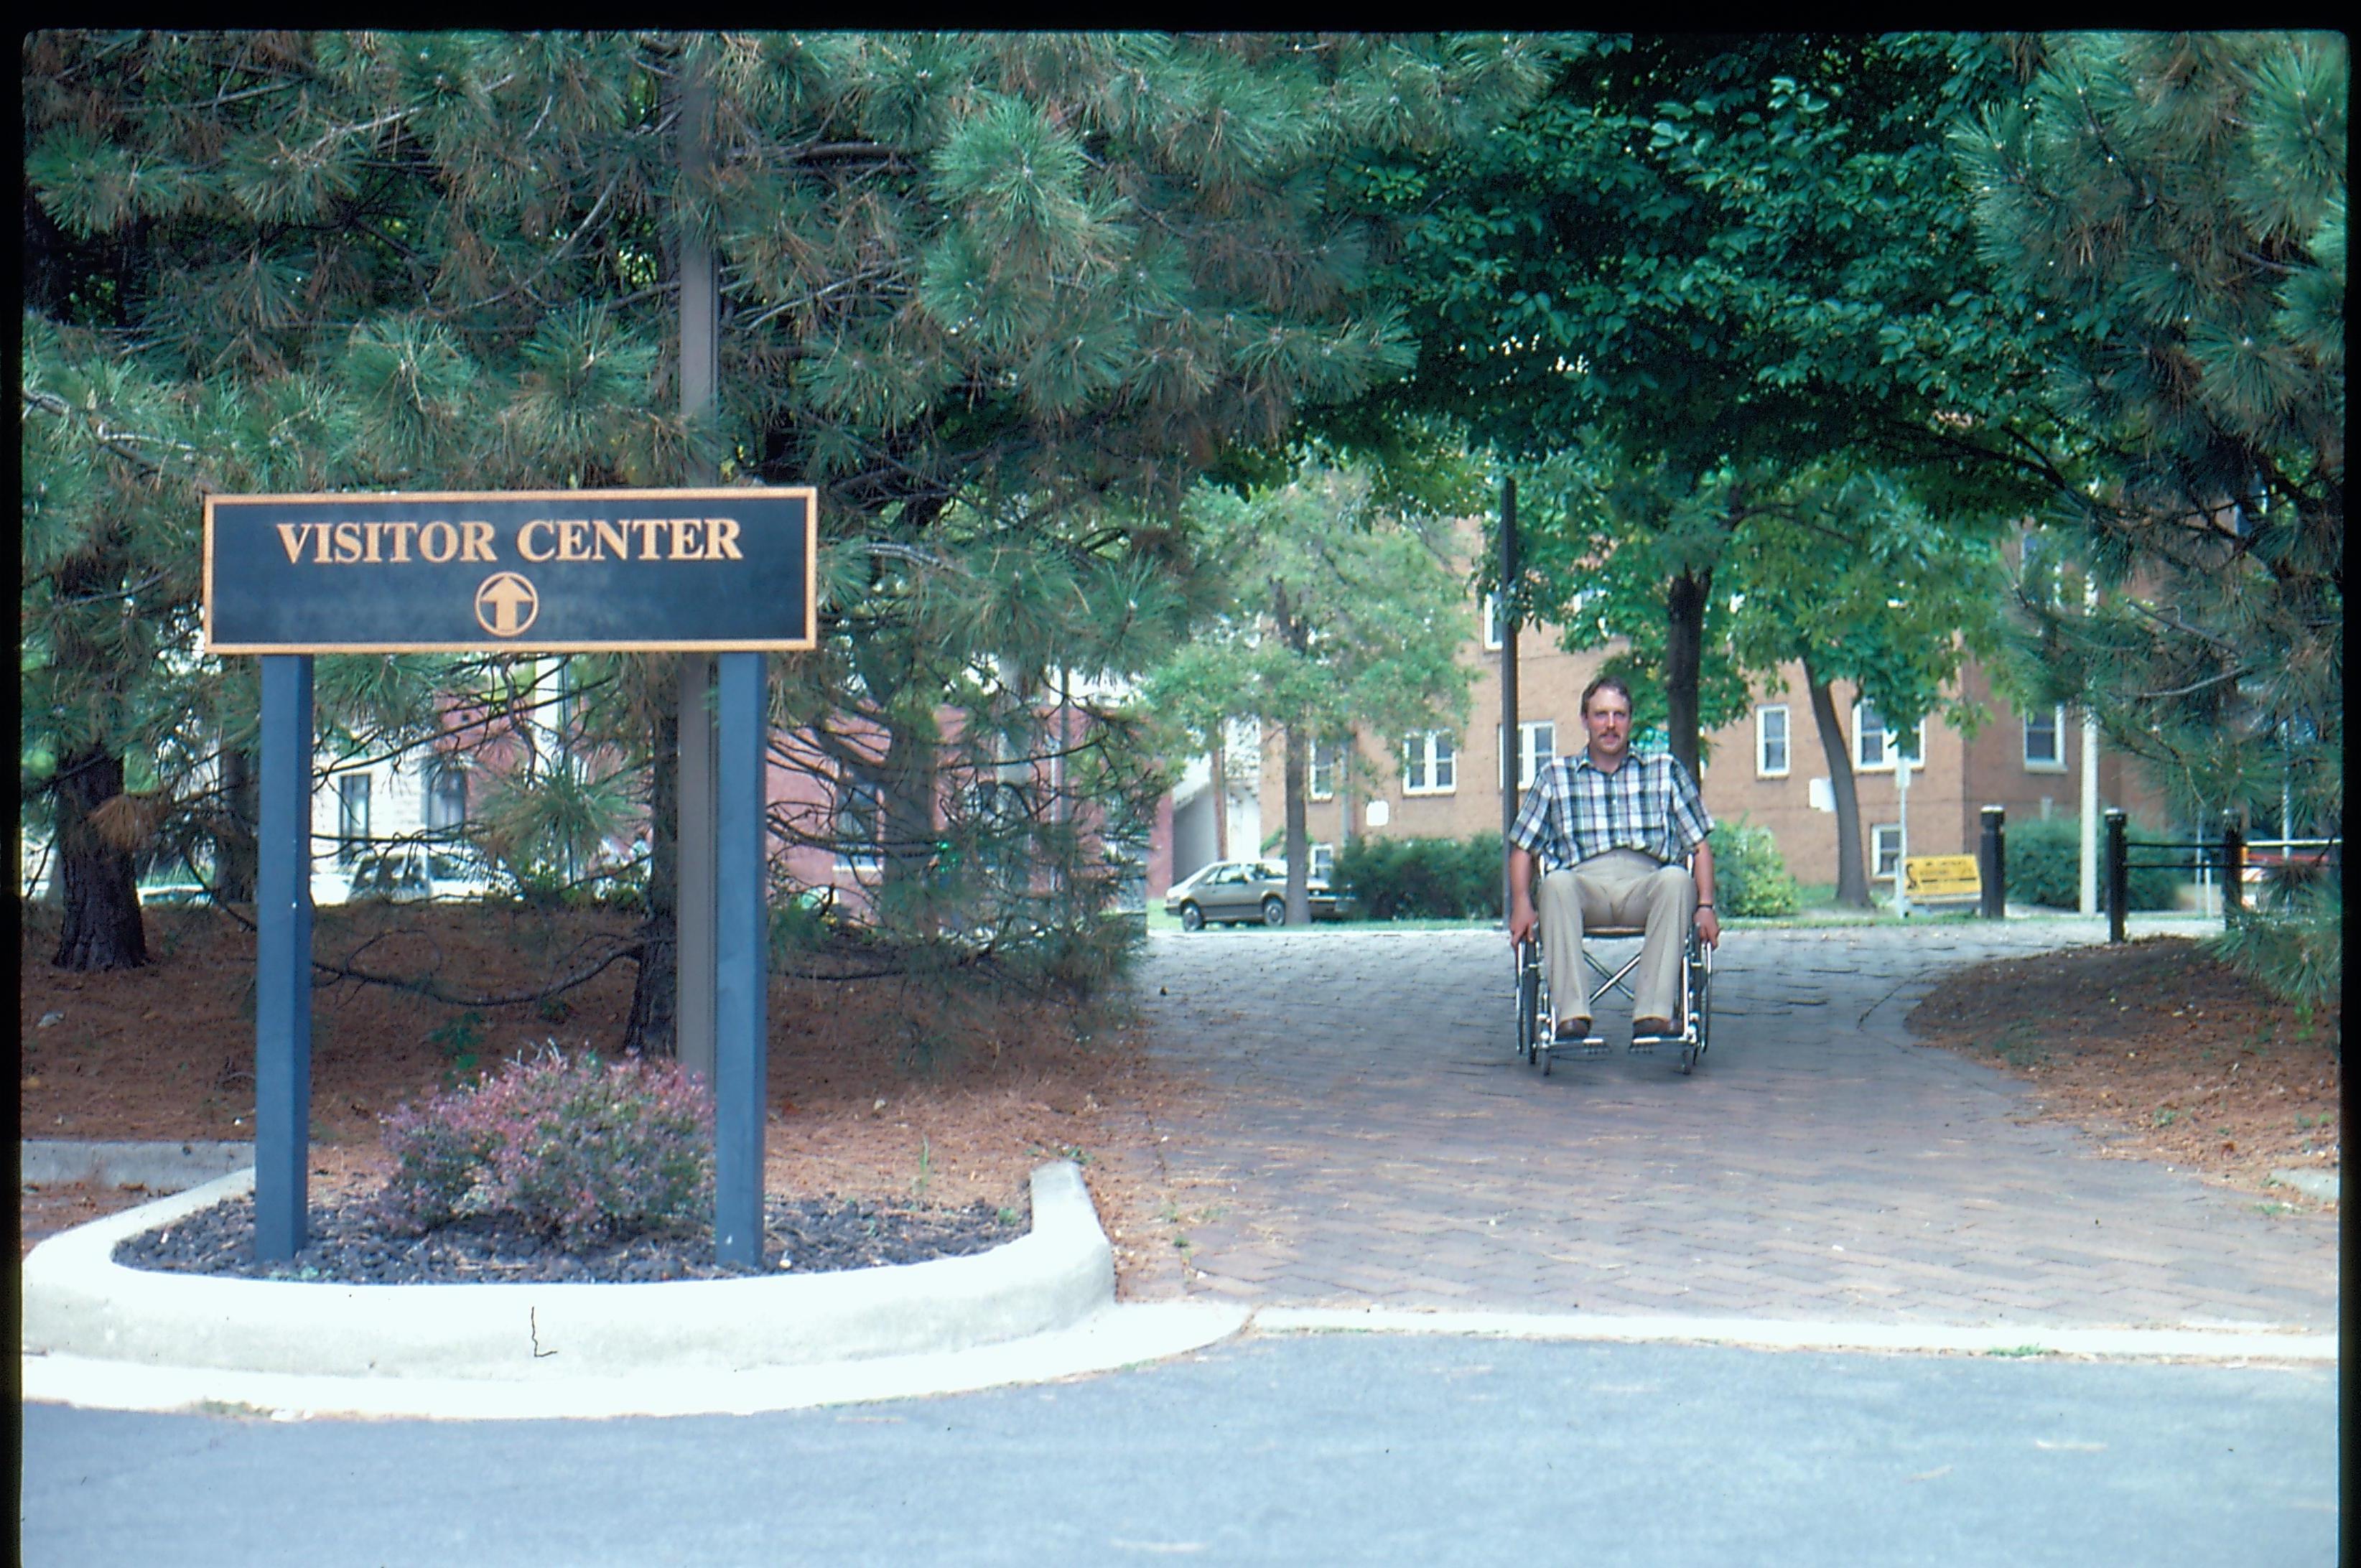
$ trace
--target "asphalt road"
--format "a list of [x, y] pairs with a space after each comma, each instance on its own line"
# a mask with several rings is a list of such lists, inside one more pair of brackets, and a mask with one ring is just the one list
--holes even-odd
[[1249, 1338], [1171, 1363], [1047, 1387], [757, 1417], [566, 1422], [276, 1422], [228, 1416], [157, 1417], [35, 1406], [22, 1409], [21, 1560], [29, 1564], [208, 1564], [1107, 1563], [1177, 1557], [1214, 1563], [2016, 1564], [2314, 1564], [2334, 1559], [2334, 1370], [1754, 1352], [1707, 1347], [1344, 1335]]

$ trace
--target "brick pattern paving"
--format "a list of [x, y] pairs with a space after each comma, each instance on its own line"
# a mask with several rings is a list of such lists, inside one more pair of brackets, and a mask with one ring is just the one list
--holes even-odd
[[2328, 1331], [2335, 1326], [2336, 1220], [2317, 1214], [2267, 1216], [2253, 1200], [2146, 1161], [2103, 1158], [2085, 1134], [2029, 1121], [2031, 1087], [1951, 1053], [1912, 1045], [1902, 1020], [1942, 970], [1979, 959], [2104, 938], [2097, 922], [1741, 931], [1726, 940], [1716, 976], [1711, 1050], [1693, 1078], [1676, 1072], [1677, 1052], [1626, 1056], [1627, 1017], [1600, 1019], [1616, 1049], [1603, 1060], [1560, 1059], [1546, 1080], [1514, 1054], [1509, 948], [1498, 932], [1328, 929], [1157, 934], [1143, 972], [1143, 1008], [1165, 1060], [1207, 1088], [1164, 1132], [1189, 1250], [1188, 1292], [1268, 1305], [1367, 1305], [2090, 1326], [2245, 1323]]

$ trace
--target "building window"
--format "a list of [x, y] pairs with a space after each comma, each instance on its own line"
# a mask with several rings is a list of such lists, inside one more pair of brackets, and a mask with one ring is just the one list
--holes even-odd
[[[1554, 722], [1543, 720], [1520, 723], [1519, 772], [1518, 789], [1530, 789], [1541, 768], [1556, 757]], [[1496, 740], [1499, 732], [1496, 726]]]
[[1892, 879], [1899, 871], [1902, 848], [1902, 829], [1900, 824], [1877, 825], [1872, 828], [1872, 878], [1876, 879]]
[[1857, 702], [1853, 710], [1853, 762], [1857, 772], [1893, 771], [1897, 751], [1907, 755], [1914, 768], [1924, 766], [1925, 724], [1923, 718], [1905, 749], [1905, 737], [1888, 729], [1872, 704]]
[[1315, 742], [1312, 748], [1307, 776], [1308, 797], [1316, 801], [1333, 800], [1336, 791], [1338, 763], [1342, 753], [1342, 746]]
[[864, 769], [853, 769], [839, 780], [833, 826], [838, 867], [849, 871], [875, 870], [882, 858], [879, 849], [884, 830], [883, 787], [877, 776]]
[[1504, 646], [1505, 630], [1501, 610], [1500, 596], [1494, 592], [1483, 595], [1481, 613], [1483, 647], [1488, 651], [1499, 651]]
[[467, 782], [465, 769], [453, 760], [438, 760], [429, 770], [425, 782], [424, 821], [428, 830], [446, 834], [456, 833], [466, 823], [467, 811]]
[[1331, 881], [1334, 861], [1334, 845], [1326, 843], [1313, 843], [1309, 846], [1308, 876], [1312, 881], [1323, 882]]
[[2066, 709], [2062, 704], [2047, 713], [2029, 713], [2024, 716], [2023, 759], [2026, 771], [2064, 772], [2067, 764], [2064, 745]]
[[1455, 751], [1454, 739], [1447, 731], [1431, 730], [1405, 737], [1404, 790], [1406, 794], [1449, 794], [1455, 790]]
[[1786, 777], [1790, 771], [1789, 744], [1789, 708], [1786, 704], [1760, 706], [1756, 708], [1757, 774], [1761, 777]]
[[341, 775], [337, 781], [338, 819], [336, 857], [341, 863], [352, 863], [359, 855], [371, 838], [371, 778], [368, 773], [357, 773]]

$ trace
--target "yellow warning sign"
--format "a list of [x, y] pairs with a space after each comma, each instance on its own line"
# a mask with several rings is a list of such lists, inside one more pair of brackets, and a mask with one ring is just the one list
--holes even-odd
[[1980, 896], [1981, 885], [1976, 856], [1975, 855], [1907, 856], [1904, 861], [1905, 892], [1913, 899]]

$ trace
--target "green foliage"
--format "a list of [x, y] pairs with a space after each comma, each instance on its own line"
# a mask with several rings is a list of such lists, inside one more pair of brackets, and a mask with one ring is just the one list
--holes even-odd
[[2302, 890], [2278, 908], [2250, 910], [2206, 943], [2211, 952], [2279, 997], [2305, 1008], [2320, 1008], [2342, 994], [2342, 890], [2327, 883]]
[[[1171, 511], [1200, 472], [1237, 444], [1277, 441], [1306, 406], [1356, 397], [1408, 371], [1415, 349], [1397, 313], [1373, 297], [1373, 219], [1329, 198], [1332, 181], [1370, 156], [1413, 159], [1479, 137], [1540, 90], [1544, 61], [1520, 38], [1138, 34], [54, 32], [27, 35], [23, 63], [26, 189], [26, 759], [51, 771], [85, 752], [206, 759], [233, 736], [235, 674], [197, 658], [195, 521], [201, 491], [529, 488], [680, 483], [696, 459], [734, 484], [816, 484], [826, 525], [818, 648], [778, 672], [774, 716], [819, 795], [866, 780], [884, 885], [867, 919], [921, 945], [953, 928], [1086, 933], [1116, 882], [1087, 825], [1143, 813], [1159, 788], [1157, 726], [1114, 691], [1183, 641], [1205, 577]], [[579, 659], [613, 675], [566, 730], [650, 796], [669, 720], [670, 661]], [[695, 421], [675, 414], [678, 236], [711, 241], [727, 318], [717, 407]], [[708, 170], [680, 163], [681, 83], [696, 75], [709, 87]], [[937, 805], [992, 781], [1016, 785], [1022, 806], [936, 823]], [[572, 842], [592, 824], [578, 790], [561, 820], [511, 822], [519, 844]], [[791, 844], [840, 848], [836, 812], [783, 823]]]
[[[2344, 329], [2348, 67], [2345, 41], [2329, 34], [2062, 34], [2039, 40], [2031, 81], [1950, 138], [1974, 195], [1978, 243], [2002, 290], [2039, 307], [2051, 369], [2039, 393], [2081, 442], [2083, 474], [2057, 493], [2048, 547], [2021, 585], [2017, 678], [2037, 701], [2073, 701], [2098, 713], [2110, 743], [2142, 758], [2184, 815], [2266, 806], [2289, 786], [2299, 825], [2341, 819]], [[2095, 609], [2083, 605], [2082, 578], [2102, 590]]]
[[428, 1038], [445, 1058], [441, 1079], [446, 1090], [463, 1080], [473, 1078], [480, 1060], [480, 1051], [486, 1036], [485, 1019], [480, 1012], [469, 1009], [444, 1022], [429, 1032]]
[[1717, 823], [1709, 838], [1715, 875], [1717, 912], [1726, 917], [1777, 916], [1795, 914], [1801, 906], [1801, 893], [1768, 828], [1741, 820]]
[[[2081, 829], [2079, 818], [2060, 817], [2006, 824], [2004, 857], [2007, 896], [2009, 900], [2056, 908], [2078, 908], [2080, 904]], [[2158, 851], [2133, 849], [2126, 881], [2130, 910], [2169, 910], [2178, 906], [2178, 891], [2189, 879], [2185, 872], [2137, 863], [2158, 857]], [[2136, 819], [2127, 821], [2127, 837], [2134, 841], [2163, 842], [2163, 835]], [[2103, 895], [2104, 830], [2101, 837], [2102, 900]]]
[[1288, 750], [1286, 833], [1291, 887], [1300, 887], [1308, 861], [1304, 824], [1305, 769], [1313, 744], [1342, 744], [1356, 734], [1385, 738], [1383, 755], [1402, 734], [1431, 729], [1463, 729], [1473, 674], [1456, 660], [1465, 631], [1464, 590], [1451, 561], [1448, 528], [1432, 516], [1389, 511], [1376, 502], [1377, 477], [1365, 463], [1333, 465], [1325, 452], [1301, 454], [1286, 483], [1236, 492], [1207, 484], [1191, 493], [1182, 516], [1204, 558], [1224, 564], [1213, 625], [1171, 655], [1148, 680], [1148, 707], [1209, 745], [1227, 718], [1251, 717], [1283, 733]]
[[1499, 919], [1502, 911], [1504, 852], [1501, 836], [1496, 832], [1458, 840], [1433, 838], [1357, 838], [1338, 851], [1332, 881], [1336, 890], [1356, 899], [1358, 917], [1375, 920], [1420, 919]]
[[710, 1206], [712, 1176], [712, 1107], [703, 1086], [675, 1065], [605, 1060], [589, 1052], [570, 1058], [553, 1047], [536, 1059], [514, 1062], [490, 1080], [439, 1092], [419, 1106], [403, 1105], [386, 1118], [386, 1143], [398, 1166], [378, 1199], [388, 1215], [422, 1231], [472, 1214], [508, 1214], [570, 1246], [697, 1224]]

